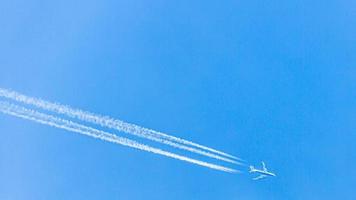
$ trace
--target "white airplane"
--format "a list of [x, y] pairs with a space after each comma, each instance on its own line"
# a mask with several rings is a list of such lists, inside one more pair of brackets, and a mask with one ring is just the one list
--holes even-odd
[[254, 178], [253, 179], [253, 180], [257, 180], [265, 178], [269, 176], [277, 176], [273, 173], [268, 171], [266, 167], [264, 162], [262, 160], [262, 170], [258, 169], [257, 170], [254, 166], [250, 166], [250, 171], [248, 172], [252, 173], [256, 173], [260, 174], [260, 175]]

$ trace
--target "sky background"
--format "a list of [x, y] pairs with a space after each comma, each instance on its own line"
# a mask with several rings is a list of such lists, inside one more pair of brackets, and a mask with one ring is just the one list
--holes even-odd
[[255, 182], [248, 173], [235, 175], [209, 169], [168, 158], [97, 140], [6, 115], [0, 113], [0, 199], [8, 200], [19, 199], [157, 199], [304, 199], [355, 199], [356, 132], [356, 2], [348, 0], [231, 1], [109, 1], [68, 1], [2, 0], [0, 4], [0, 87], [7, 88], [32, 96], [107, 115], [216, 148], [238, 156], [255, 165], [264, 160], [277, 177]]

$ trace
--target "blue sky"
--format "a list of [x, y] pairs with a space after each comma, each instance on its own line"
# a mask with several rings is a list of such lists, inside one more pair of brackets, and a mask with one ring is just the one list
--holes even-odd
[[9, 88], [33, 96], [112, 116], [120, 119], [201, 143], [234, 154], [254, 165], [265, 159], [269, 168], [279, 174], [277, 178], [254, 182], [248, 174], [233, 175], [208, 169], [156, 155], [108, 143], [1, 114], [0, 119], [0, 199], [219, 199], [354, 199], [356, 178], [351, 170], [355, 167], [356, 59], [356, 3], [352, 1], [223, 1], [91, 1], [34, 1], [6, 0], [0, 2], [0, 87]]

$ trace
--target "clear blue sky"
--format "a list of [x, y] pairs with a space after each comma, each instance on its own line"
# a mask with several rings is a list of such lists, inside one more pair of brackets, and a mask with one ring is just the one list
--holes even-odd
[[217, 148], [241, 157], [255, 165], [263, 159], [279, 177], [254, 183], [248, 174], [233, 175], [108, 143], [1, 114], [0, 119], [0, 199], [37, 199], [210, 199], [304, 199], [355, 199], [356, 131], [356, 2], [351, 0], [227, 1], [109, 1], [67, 1], [2, 0], [0, 6], [0, 87], [13, 89], [26, 94], [111, 116]]

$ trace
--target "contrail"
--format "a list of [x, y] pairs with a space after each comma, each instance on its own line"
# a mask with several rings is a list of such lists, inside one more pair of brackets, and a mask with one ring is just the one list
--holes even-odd
[[[32, 105], [43, 109], [61, 114], [84, 121], [100, 125], [100, 126], [118, 130], [130, 134], [165, 144], [170, 146], [206, 156], [220, 160], [236, 164], [240, 164], [243, 160], [229, 154], [195, 143], [160, 132], [145, 128], [106, 116], [102, 116], [88, 112], [77, 109], [72, 108], [69, 106], [53, 103], [40, 99], [27, 96], [14, 91], [9, 90], [0, 88], [0, 96], [30, 105]], [[233, 159], [239, 160], [237, 161], [231, 159]]]
[[29, 120], [54, 127], [81, 134], [95, 138], [114, 143], [145, 151], [184, 161], [198, 165], [221, 171], [231, 173], [238, 173], [239, 171], [234, 169], [194, 159], [184, 156], [169, 152], [156, 148], [145, 145], [129, 139], [117, 136], [113, 134], [86, 126], [67, 120], [66, 120], [42, 113], [13, 104], [4, 101], [0, 101], [0, 112], [21, 118]]

